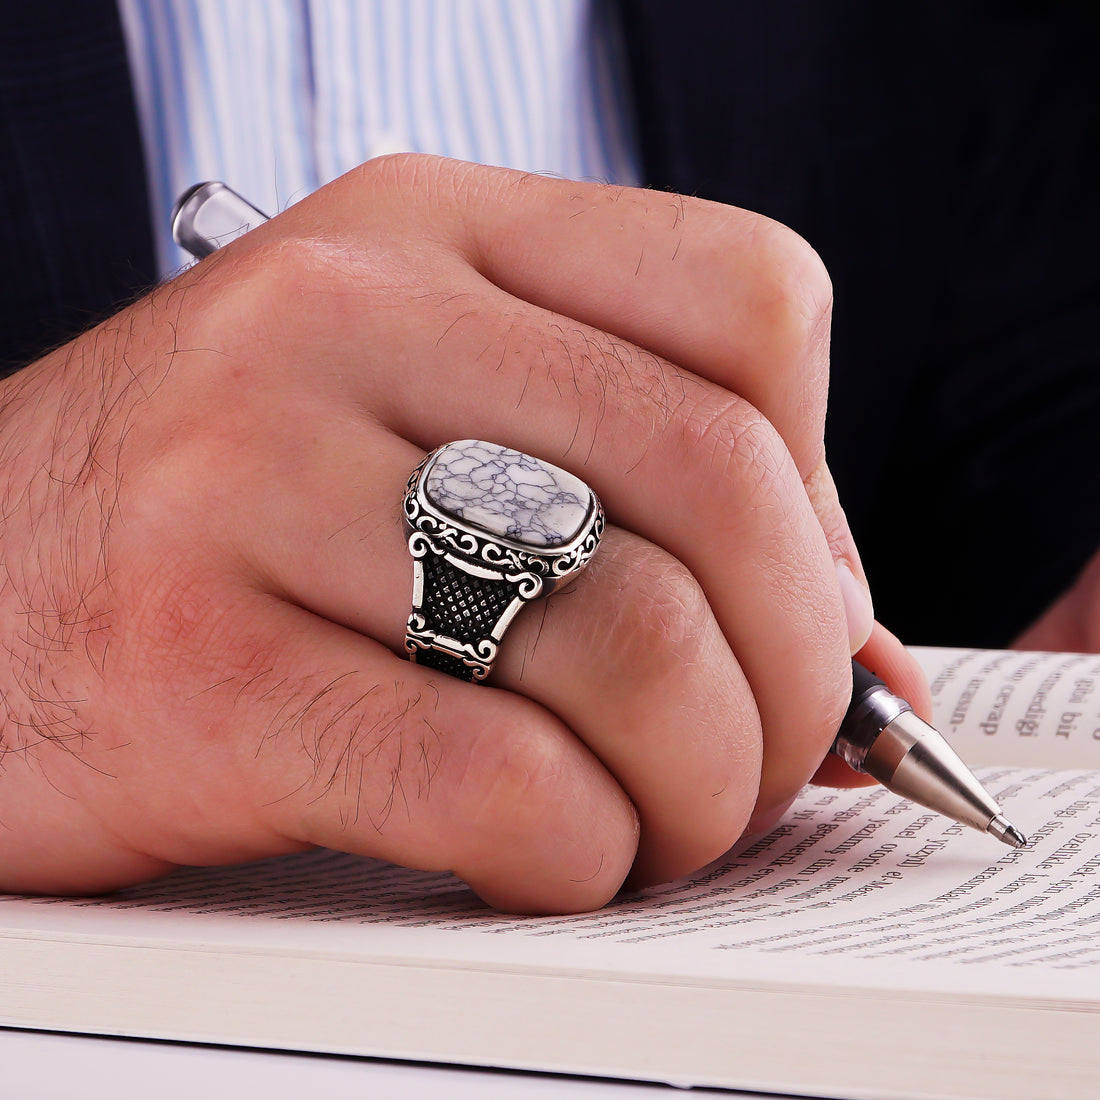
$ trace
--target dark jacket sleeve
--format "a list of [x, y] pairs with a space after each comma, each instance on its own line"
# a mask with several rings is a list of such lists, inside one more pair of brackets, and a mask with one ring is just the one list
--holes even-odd
[[743, 0], [622, 0], [621, 9], [648, 182], [753, 209], [794, 227], [820, 252], [832, 274], [835, 294], [832, 388], [827, 440], [829, 459], [869, 570], [880, 619], [912, 643], [1003, 645], [1069, 583], [1100, 542], [1100, 214], [1095, 191], [1100, 174], [1100, 7], [1056, 0], [888, 4], [872, 0], [792, 0], [776, 5]]
[[94, 323], [149, 285], [155, 272], [142, 153], [122, 32], [114, 0], [40, 0], [0, 5], [0, 374], [5, 374]]

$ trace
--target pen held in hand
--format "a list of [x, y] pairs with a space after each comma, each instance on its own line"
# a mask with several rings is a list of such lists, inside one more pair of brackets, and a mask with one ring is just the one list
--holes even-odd
[[[936, 729], [921, 720], [906, 701], [894, 695], [884, 683], [853, 660], [853, 698], [831, 749], [855, 770], [870, 775], [893, 792], [959, 822], [986, 832], [1013, 848], [1026, 846], [1027, 838], [1005, 818], [999, 807]], [[181, 195], [172, 214], [172, 232], [176, 243], [200, 260], [268, 218], [224, 183], [213, 181], [197, 184]]]

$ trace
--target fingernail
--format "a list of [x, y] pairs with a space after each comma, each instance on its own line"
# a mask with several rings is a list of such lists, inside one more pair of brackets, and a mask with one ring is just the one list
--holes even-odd
[[850, 643], [850, 651], [854, 654], [862, 648], [870, 636], [874, 623], [874, 611], [871, 596], [867, 585], [857, 578], [846, 561], [838, 560], [835, 565], [846, 616]]

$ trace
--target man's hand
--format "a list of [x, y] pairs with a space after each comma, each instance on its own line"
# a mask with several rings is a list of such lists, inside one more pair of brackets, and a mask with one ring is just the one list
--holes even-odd
[[[232, 862], [324, 845], [461, 875], [489, 902], [512, 911], [570, 911], [602, 905], [621, 885], [679, 877], [722, 854], [747, 827], [770, 822], [821, 763], [849, 699], [849, 654], [866, 640], [873, 621], [856, 554], [823, 458], [830, 286], [818, 258], [796, 235], [754, 214], [668, 195], [566, 182], [428, 158], [396, 157], [366, 164], [1, 386], [0, 456], [2, 517], [0, 805], [0, 890], [78, 892], [122, 886], [182, 865]], [[519, 616], [488, 686], [471, 686], [407, 662], [402, 654], [412, 575], [400, 517], [406, 475], [428, 448], [466, 436], [494, 440], [572, 470], [600, 494], [611, 522], [599, 554], [574, 587]], [[881, 633], [871, 645], [884, 661], [903, 662], [898, 645]]]

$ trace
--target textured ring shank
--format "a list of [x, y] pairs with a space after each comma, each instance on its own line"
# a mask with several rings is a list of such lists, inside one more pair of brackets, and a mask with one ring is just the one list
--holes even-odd
[[475, 667], [459, 658], [431, 647], [417, 649], [415, 663], [440, 671], [450, 676], [470, 682], [476, 682]]
[[[462, 571], [441, 555], [429, 554], [422, 560], [424, 576], [420, 613], [427, 629], [476, 648], [478, 642], [491, 636], [498, 623], [516, 596], [515, 586], [512, 582], [477, 577]], [[416, 662], [473, 682], [478, 665], [471, 665], [458, 657], [434, 647], [417, 648]]]

